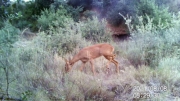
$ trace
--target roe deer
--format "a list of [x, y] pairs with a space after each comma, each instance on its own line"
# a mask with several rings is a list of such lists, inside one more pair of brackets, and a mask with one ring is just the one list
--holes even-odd
[[72, 59], [68, 61], [69, 60], [65, 59], [66, 63], [65, 66], [65, 71], [68, 72], [70, 71], [75, 62], [79, 61], [80, 59], [82, 62], [82, 66], [81, 64], [80, 70], [82, 71], [85, 65], [85, 63], [87, 63], [89, 61], [91, 65], [92, 71], [94, 75], [96, 74], [94, 68], [94, 64], [93, 60], [96, 58], [101, 57], [99, 56], [103, 56], [108, 60], [109, 60], [106, 66], [108, 68], [109, 63], [111, 62], [115, 64], [116, 66], [116, 72], [119, 73], [119, 71], [118, 62], [113, 58], [115, 58], [115, 54], [113, 54], [114, 50], [114, 47], [109, 44], [105, 43], [101, 43], [103, 44], [97, 44], [87, 47], [84, 48], [79, 51], [80, 52], [76, 54]]

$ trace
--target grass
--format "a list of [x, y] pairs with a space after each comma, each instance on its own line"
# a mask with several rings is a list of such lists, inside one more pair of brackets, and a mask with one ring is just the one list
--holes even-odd
[[[41, 51], [40, 58], [36, 51], [39, 51], [39, 49], [36, 49], [30, 46], [31, 44], [26, 46], [24, 51], [26, 54], [23, 54], [23, 51], [14, 51], [19, 59], [19, 64], [13, 63], [17, 65], [16, 67], [15, 74], [18, 78], [10, 85], [14, 90], [10, 90], [10, 95], [18, 96], [26, 100], [33, 100], [37, 101], [38, 100], [49, 101], [56, 100], [65, 101], [70, 100], [68, 101], [75, 100], [81, 101], [88, 100], [95, 100], [99, 101], [101, 100], [105, 101], [128, 100], [128, 101], [135, 100], [147, 100], [148, 96], [145, 94], [157, 95], [156, 99], [155, 97], [150, 97], [150, 99], [162, 100], [164, 98], [168, 100], [171, 99], [178, 99], [179, 89], [178, 81], [180, 80], [180, 76], [178, 76], [178, 58], [168, 59], [162, 59], [159, 63], [158, 67], [156, 69], [152, 69], [151, 67], [143, 65], [139, 65], [138, 67], [133, 66], [129, 61], [129, 59], [125, 59], [126, 53], [123, 59], [120, 54], [116, 57], [123, 69], [118, 76], [115, 71], [115, 66], [112, 64], [110, 65], [111, 67], [109, 74], [106, 74], [105, 69], [105, 65], [107, 61], [102, 57], [95, 60], [95, 65], [97, 73], [98, 72], [97, 76], [93, 76], [93, 75], [90, 69], [90, 64], [87, 64], [84, 72], [81, 72], [77, 69], [81, 66], [81, 61], [75, 64], [72, 71], [65, 75], [64, 68], [65, 63], [62, 57], [58, 56], [57, 53], [54, 57], [50, 54], [49, 56], [45, 51]], [[153, 90], [143, 90], [144, 88], [153, 87], [160, 87], [162, 86], [168, 87], [166, 91], [159, 91], [157, 92]], [[21, 59], [20, 54], [25, 55], [27, 57], [27, 53], [33, 52], [32, 56], [28, 61], [25, 59]], [[134, 94], [141, 94], [141, 98], [135, 98], [139, 96]], [[173, 75], [176, 71], [177, 75]], [[140, 89], [136, 89], [137, 86]], [[68, 55], [71, 56], [71, 54]]]
[[[115, 47], [116, 59], [119, 63], [121, 69], [120, 74], [116, 74], [114, 64], [111, 64], [108, 73], [105, 67], [107, 61], [105, 58], [101, 57], [95, 60], [95, 68], [97, 73], [94, 77], [88, 62], [83, 72], [78, 70], [82, 62], [77, 62], [69, 73], [66, 74], [64, 69], [65, 62], [63, 58], [72, 58], [81, 48], [95, 43], [94, 41], [86, 40], [82, 37], [80, 32], [73, 36], [69, 35], [68, 33], [70, 32], [75, 33], [72, 28], [66, 27], [68, 28], [67, 37], [65, 37], [73, 42], [77, 42], [75, 46], [71, 46], [72, 51], [63, 53], [65, 50], [58, 46], [62, 46], [62, 41], [60, 37], [65, 36], [61, 29], [54, 30], [53, 36], [49, 35], [45, 32], [40, 32], [31, 39], [25, 39], [20, 37], [18, 41], [13, 44], [12, 55], [6, 59], [12, 68], [9, 68], [9, 78], [11, 82], [9, 82], [9, 96], [17, 98], [27, 101], [72, 101], [122, 101], [126, 100], [130, 101], [134, 101], [155, 100], [159, 101], [163, 100], [168, 101], [170, 100], [175, 101], [180, 100], [180, 76], [179, 57], [180, 59], [179, 50], [180, 47], [179, 42], [180, 40], [179, 29], [175, 27], [161, 31], [158, 31], [152, 28], [153, 29], [140, 29], [145, 32], [137, 31], [133, 32], [130, 40], [127, 40], [119, 42], [107, 41]], [[5, 74], [2, 68], [0, 68], [0, 97], [5, 96], [7, 83], [4, 76]], [[60, 49], [60, 55], [58, 51], [53, 51], [54, 47]], [[70, 44], [68, 40], [63, 43]]]

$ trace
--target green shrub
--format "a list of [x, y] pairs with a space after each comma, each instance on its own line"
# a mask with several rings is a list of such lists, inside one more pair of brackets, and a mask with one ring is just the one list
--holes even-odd
[[[139, 35], [138, 38], [134, 40], [136, 44], [133, 46], [137, 47], [133, 49], [131, 48], [129, 49], [132, 49], [134, 53], [137, 53], [131, 56], [132, 61], [133, 60], [140, 61], [142, 61], [137, 64], [142, 63], [143, 63], [152, 67], [157, 67], [159, 62], [161, 58], [167, 57], [171, 57], [178, 56], [179, 52], [178, 50], [179, 46], [168, 43], [167, 44], [167, 39], [163, 38], [161, 35], [157, 35], [156, 33], [160, 33], [161, 32], [158, 32], [154, 33], [146, 33], [146, 35], [142, 35], [141, 33], [141, 38]], [[170, 33], [166, 33], [166, 35], [170, 35], [173, 34], [172, 32]], [[139, 54], [139, 58], [135, 58], [137, 57], [134, 55], [136, 55]], [[139, 51], [139, 52], [134, 50], [137, 48]], [[130, 55], [129, 53], [128, 56]]]
[[[50, 74], [53, 72], [55, 73], [52, 73], [56, 75], [58, 74], [53, 71], [55, 71], [56, 68], [60, 68], [55, 66], [62, 66], [60, 65], [55, 65], [53, 55], [42, 48], [41, 44], [36, 43], [36, 40], [34, 43], [33, 41], [29, 42], [25, 40], [21, 41], [17, 41], [14, 45], [15, 46], [13, 49], [12, 54], [9, 59], [10, 64], [12, 68], [10, 70], [14, 72], [10, 72], [9, 77], [11, 77], [12, 81], [10, 84], [9, 88], [10, 88], [9, 94], [18, 98], [20, 98], [23, 100], [39, 100], [43, 95], [46, 100], [48, 97], [47, 91], [48, 92], [49, 90], [47, 89], [52, 89], [54, 86], [50, 83], [48, 82], [51, 82], [52, 78], [55, 76]], [[58, 73], [62, 74], [59, 72], [58, 72]]]
[[[171, 22], [171, 15], [168, 10], [168, 8], [163, 6], [164, 5], [158, 6], [157, 5], [155, 2], [155, 0], [140, 0], [140, 1], [137, 5], [137, 14], [138, 16], [142, 16], [143, 20], [143, 24], [145, 24], [149, 21], [146, 20], [148, 20], [147, 16], [153, 19], [152, 23], [155, 25], [159, 25], [159, 23], [161, 23], [163, 27], [167, 28]], [[159, 29], [158, 27], [160, 26], [157, 26], [157, 29]]]
[[180, 3], [179, 0], [170, 1], [168, 0], [160, 0], [162, 1], [156, 0], [157, 5], [162, 6], [163, 5], [167, 7], [169, 7], [169, 9], [170, 11], [175, 13], [178, 12], [179, 12], [180, 8], [179, 7]]
[[179, 28], [180, 26], [180, 12], [179, 12], [172, 14], [172, 19], [171, 17], [172, 21], [172, 27], [177, 28]]
[[74, 49], [79, 47], [80, 48], [85, 47], [88, 42], [83, 38], [82, 37], [82, 33], [80, 29], [80, 25], [79, 24], [74, 22], [73, 20], [70, 20], [66, 23], [64, 23], [64, 28], [58, 27], [60, 28], [53, 28], [53, 25], [52, 27], [51, 25], [49, 30], [47, 30], [47, 33], [43, 32], [37, 33], [39, 34], [36, 40], [38, 41], [36, 42], [40, 41], [39, 42], [44, 44], [44, 48], [50, 51], [56, 52], [62, 55], [67, 53], [75, 51], [74, 50]]
[[108, 30], [110, 29], [107, 29], [106, 24], [107, 23], [106, 20], [102, 19], [103, 20], [99, 20], [97, 17], [93, 17], [92, 21], [91, 19], [86, 19], [88, 20], [84, 22], [80, 22], [80, 29], [82, 32], [82, 37], [83, 37], [88, 40], [90, 40], [94, 42], [108, 42], [113, 38], [111, 37], [112, 33]]
[[6, 53], [8, 51], [6, 49], [10, 50], [8, 49], [12, 48], [12, 44], [17, 41], [20, 33], [19, 29], [18, 29], [13, 26], [12, 26], [8, 21], [4, 23], [4, 27], [0, 30], [0, 37], [1, 35], [0, 40], [0, 54], [2, 52]]
[[168, 72], [172, 71], [170, 72], [175, 72], [171, 74], [174, 75], [174, 73], [179, 73], [180, 72], [180, 68], [179, 65], [180, 65], [178, 57], [168, 58], [165, 57], [161, 59], [158, 65], [158, 67], [159, 69], [168, 70], [166, 71], [171, 70]]
[[84, 11], [83, 10], [83, 7], [81, 6], [76, 7], [72, 7], [72, 6], [68, 4], [68, 1], [62, 0], [54, 0], [54, 2], [55, 3], [51, 4], [51, 8], [55, 9], [56, 11], [62, 7], [59, 7], [59, 5], [63, 5], [64, 9], [66, 9], [69, 15], [71, 15], [72, 19], [77, 22], [79, 21], [80, 17], [80, 12]]
[[[88, 45], [91, 41], [98, 42], [110, 42], [111, 40], [111, 34], [106, 28], [106, 21], [104, 20], [101, 21], [97, 19], [99, 18], [93, 17], [93, 20], [89, 19], [86, 21], [84, 21], [77, 23], [72, 20], [67, 20], [67, 21], [63, 23], [63, 27], [60, 26], [62, 25], [56, 25], [56, 27], [52, 26], [54, 25], [49, 25], [49, 30], [46, 30], [46, 32], [40, 32], [39, 34], [39, 38], [41, 38], [37, 40], [42, 40], [46, 47], [46, 49], [51, 50], [60, 54], [65, 54], [71, 52], [73, 52], [74, 48], [82, 48]], [[68, 19], [67, 17], [66, 19]]]
[[0, 40], [0, 71], [1, 77], [0, 75], [1, 84], [0, 82], [1, 87], [0, 88], [2, 92], [2, 96], [6, 98], [8, 98], [10, 94], [9, 93], [11, 90], [12, 92], [12, 86], [9, 86], [13, 84], [12, 80], [15, 79], [14, 74], [12, 73], [14, 70], [13, 65], [11, 64], [13, 60], [13, 58], [11, 58], [13, 45], [18, 39], [20, 30], [18, 29], [13, 26], [8, 22], [6, 22], [5, 21], [4, 26], [0, 31], [0, 37], [1, 35]]
[[27, 27], [34, 31], [36, 31], [40, 28], [37, 27], [37, 18], [39, 14], [40, 16], [41, 10], [42, 10], [46, 8], [47, 9], [49, 8], [52, 2], [52, 1], [35, 0], [26, 2], [23, 0], [9, 1], [11, 0], [7, 0], [3, 1], [3, 3], [7, 2], [9, 3], [5, 5], [7, 6], [1, 6], [2, 11], [1, 9], [0, 11], [1, 13], [0, 17], [1, 16], [0, 20], [9, 20], [13, 26], [18, 27], [16, 28], [22, 29]]
[[149, 16], [145, 16], [147, 17], [147, 22], [144, 26], [142, 16], [138, 17], [139, 21], [140, 24], [135, 26], [137, 30], [132, 30], [131, 36], [131, 40], [129, 40], [126, 42], [121, 42], [119, 50], [121, 50], [123, 57], [125, 57], [135, 66], [144, 64], [149, 66], [155, 68], [157, 67], [159, 62], [162, 58], [169, 57], [180, 57], [180, 53], [179, 48], [180, 48], [179, 44], [178, 44], [180, 40], [179, 39], [180, 35], [179, 32], [179, 28], [176, 26], [179, 26], [179, 23], [175, 23], [180, 21], [178, 16], [171, 15], [174, 19], [173, 18], [172, 22], [175, 22], [171, 24], [173, 27], [166, 29], [160, 22], [158, 25], [154, 25], [153, 20]]
[[38, 11], [36, 7], [33, 6], [35, 6], [35, 2], [18, 2], [19, 1], [12, 3], [12, 4], [9, 8], [9, 9], [8, 13], [7, 18], [11, 23], [11, 24], [20, 29], [22, 29], [26, 27], [28, 27], [32, 29], [32, 30], [36, 30], [35, 29], [37, 30], [36, 26], [36, 20], [37, 20], [36, 16], [37, 18], [36, 14], [38, 15], [39, 12]]
[[49, 27], [53, 28], [57, 28], [59, 27], [63, 28], [66, 26], [64, 25], [68, 23], [68, 22], [73, 20], [70, 15], [64, 7], [64, 6], [61, 5], [57, 11], [54, 10], [56, 9], [44, 9], [46, 10], [42, 11], [42, 13], [38, 18], [38, 26], [43, 30], [47, 30], [51, 28]]

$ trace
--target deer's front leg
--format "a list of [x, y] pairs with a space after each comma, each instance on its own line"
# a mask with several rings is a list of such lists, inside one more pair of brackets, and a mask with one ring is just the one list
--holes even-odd
[[94, 67], [94, 61], [92, 60], [90, 60], [92, 71], [95, 77], [96, 73]]
[[82, 64], [79, 70], [82, 72], [82, 71], [85, 66], [85, 62], [82, 62]]
[[106, 70], [105, 71], [107, 75], [109, 72], [109, 67], [110, 61], [108, 60], [106, 64]]

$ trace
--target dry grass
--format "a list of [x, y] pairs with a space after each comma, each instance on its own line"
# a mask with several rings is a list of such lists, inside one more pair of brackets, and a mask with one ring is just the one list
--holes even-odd
[[[99, 73], [95, 76], [93, 76], [92, 72], [88, 63], [84, 72], [81, 72], [77, 69], [79, 68], [81, 64], [80, 62], [75, 65], [74, 66], [72, 71], [67, 74], [65, 74], [65, 82], [64, 80], [65, 86], [65, 96], [66, 100], [97, 100], [110, 101], [129, 100], [127, 101], [134, 100], [141, 100], [152, 99], [150, 100], [156, 99], [161, 100], [163, 96], [164, 98], [165, 96], [167, 100], [175, 98], [171, 96], [171, 88], [169, 88], [169, 83], [164, 83], [163, 80], [168, 79], [173, 80], [168, 76], [164, 75], [160, 75], [160, 70], [149, 69], [151, 68], [147, 66], [140, 66], [137, 70], [136, 68], [132, 66], [126, 67], [118, 74], [115, 73], [115, 67], [112, 63], [111, 67], [112, 67], [108, 75], [104, 69], [105, 69], [106, 60], [102, 57], [99, 58], [95, 60], [95, 64], [96, 70]], [[159, 87], [165, 87], [164, 90], [155, 90]], [[141, 94], [140, 97], [142, 98], [135, 98], [138, 97], [136, 94]], [[61, 58], [59, 62], [64, 62]], [[118, 59], [118, 61], [122, 61], [124, 60]], [[149, 94], [152, 96], [147, 96], [147, 94]], [[170, 82], [174, 84], [175, 82]], [[175, 80], [176, 81], [177, 84], [177, 80]], [[139, 87], [139, 89], [136, 88]], [[159, 79], [162, 78], [164, 79]], [[177, 87], [176, 90], [177, 92]]]
[[[71, 52], [64, 54], [63, 49], [60, 49], [62, 54], [57, 55], [58, 51], [53, 51], [54, 47], [50, 43], [54, 43], [55, 40], [59, 40], [55, 43], [58, 45], [62, 40], [57, 38], [62, 36], [52, 36], [54, 37], [46, 36], [46, 32], [41, 32], [31, 40], [32, 39], [26, 39], [20, 38], [14, 45], [12, 55], [8, 58], [11, 68], [9, 68], [9, 73], [10, 83], [9, 94], [13, 97], [19, 98], [26, 101], [59, 101], [142, 101], [146, 100], [151, 101], [168, 101], [172, 100], [176, 101], [180, 100], [180, 82], [179, 59], [180, 55], [179, 46], [179, 30], [174, 28], [164, 31], [164, 37], [161, 37], [161, 35], [157, 35], [157, 31], [153, 32], [145, 29], [146, 33], [132, 33], [137, 35], [132, 36], [131, 40], [128, 40], [117, 43], [110, 41], [109, 43], [113, 45], [115, 48], [116, 59], [119, 63], [121, 72], [117, 75], [115, 69], [115, 64], [110, 64], [110, 70], [105, 69], [107, 60], [103, 57], [95, 59], [94, 63], [97, 74], [94, 77], [90, 67], [90, 63], [87, 63], [85, 67], [83, 73], [78, 70], [81, 65], [80, 61], [74, 64], [73, 68], [70, 73], [65, 73], [65, 67], [64, 69], [65, 62], [62, 56], [68, 59], [69, 57], [72, 58], [79, 50], [85, 46], [88, 46], [95, 43], [83, 39], [80, 33], [76, 35], [79, 39], [76, 40], [73, 36], [70, 35], [70, 38], [82, 44], [75, 46]], [[6, 91], [6, 80], [4, 76], [5, 74], [0, 67], [0, 81], [0, 98]], [[171, 37], [171, 39], [167, 38]]]
[[[14, 66], [14, 76], [18, 78], [12, 83], [10, 93], [11, 95], [16, 96], [25, 100], [44, 101], [85, 101], [89, 100], [98, 101], [122, 101], [129, 100], [127, 101], [152, 100], [172, 100], [179, 99], [180, 89], [180, 83], [179, 85], [180, 76], [178, 70], [179, 65], [177, 61], [180, 61], [176, 58], [170, 59], [162, 59], [160, 63], [158, 68], [154, 69], [148, 66], [141, 65], [134, 67], [126, 56], [127, 55], [120, 52], [117, 55], [116, 59], [119, 63], [120, 67], [120, 74], [116, 74], [115, 68], [115, 64], [110, 64], [110, 68], [107, 73], [107, 71], [105, 67], [107, 60], [103, 57], [95, 59], [95, 68], [97, 73], [94, 77], [90, 67], [90, 63], [87, 63], [83, 72], [78, 71], [80, 66], [81, 66], [81, 62], [77, 62], [73, 67], [73, 68], [70, 72], [66, 74], [64, 68], [65, 63], [64, 59], [60, 56], [56, 54], [53, 55], [44, 50], [41, 50], [41, 48], [37, 48], [30, 42], [28, 41], [24, 44], [16, 43], [18, 47], [14, 52], [14, 57], [17, 60], [13, 62]], [[78, 52], [79, 48], [78, 48], [73, 52], [64, 56], [66, 57], [71, 57]], [[159, 87], [166, 87], [165, 90], [155, 90]], [[122, 46], [120, 47], [115, 43], [112, 44], [116, 47], [116, 49], [124, 47]]]

